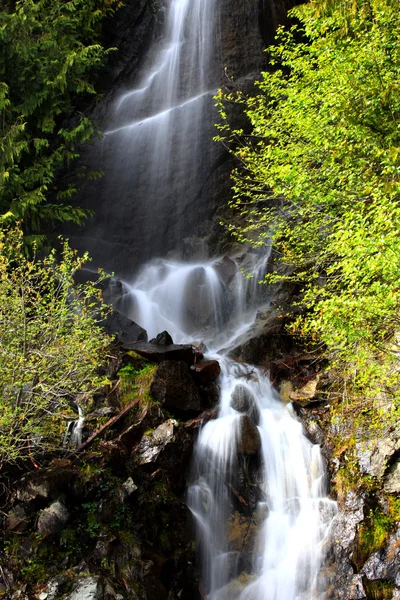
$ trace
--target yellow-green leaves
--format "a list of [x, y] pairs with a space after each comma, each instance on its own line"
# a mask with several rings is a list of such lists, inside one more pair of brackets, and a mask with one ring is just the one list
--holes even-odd
[[[0, 470], [6, 463], [14, 463], [45, 452], [57, 450], [63, 445], [61, 431], [65, 429], [66, 418], [71, 418], [70, 403], [80, 397], [87, 397], [105, 383], [103, 378], [98, 375], [98, 368], [110, 339], [98, 325], [108, 309], [102, 304], [100, 290], [92, 284], [76, 286], [73, 280], [76, 270], [89, 260], [88, 254], [80, 257], [63, 241], [60, 261], [54, 251], [43, 260], [26, 258], [22, 233], [18, 230], [9, 230], [5, 233], [0, 232]], [[100, 272], [99, 281], [105, 276]]]

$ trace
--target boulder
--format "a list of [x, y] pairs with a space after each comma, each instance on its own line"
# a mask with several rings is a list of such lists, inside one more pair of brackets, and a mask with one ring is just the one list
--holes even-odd
[[253, 420], [257, 422], [259, 417], [259, 412], [255, 400], [254, 396], [249, 388], [242, 384], [235, 385], [235, 387], [231, 395], [231, 406], [240, 413], [244, 413], [249, 415]]
[[240, 422], [240, 434], [238, 442], [238, 446], [237, 450], [239, 454], [253, 455], [257, 453], [261, 446], [261, 440], [259, 432], [257, 427], [248, 415], [242, 415]]
[[40, 514], [37, 524], [37, 529], [40, 534], [44, 536], [54, 535], [60, 532], [66, 525], [70, 517], [69, 511], [66, 508], [60, 501], [57, 501], [52, 503], [49, 507], [43, 510]]
[[133, 321], [125, 316], [117, 310], [113, 309], [110, 314], [108, 314], [103, 323], [103, 326], [106, 332], [117, 341], [122, 344], [128, 344], [140, 341], [147, 342], [147, 334], [145, 330]]
[[65, 600], [103, 600], [103, 585], [100, 577], [87, 576], [89, 577], [81, 577], [76, 581], [72, 592]]
[[223, 258], [213, 264], [213, 268], [218, 274], [220, 278], [224, 283], [225, 285], [229, 284], [238, 272], [238, 267], [234, 260], [227, 256], [224, 256]]
[[129, 345], [124, 345], [124, 350], [133, 350], [138, 354], [151, 361], [156, 363], [160, 363], [164, 361], [183, 361], [191, 365], [195, 363], [195, 361], [203, 357], [202, 353], [190, 344], [184, 345], [168, 344], [170, 345], [163, 345], [156, 343], [137, 342]]
[[316, 375], [316, 377], [309, 380], [304, 386], [299, 389], [293, 389], [289, 394], [290, 400], [298, 402], [301, 405], [306, 405], [315, 398], [317, 390], [317, 386], [319, 381], [319, 375]]
[[138, 487], [137, 486], [134, 482], [131, 476], [122, 484], [122, 487], [126, 496], [127, 497], [128, 497], [136, 491], [137, 491]]
[[163, 332], [158, 334], [156, 337], [151, 340], [150, 339], [150, 343], [162, 345], [173, 345], [173, 340], [169, 333], [167, 331], [163, 331]]
[[173, 419], [169, 419], [160, 425], [153, 431], [146, 435], [144, 435], [137, 449], [137, 462], [142, 465], [155, 463], [164, 449], [174, 438], [174, 432], [177, 425], [177, 421]]
[[161, 363], [154, 377], [150, 390], [151, 397], [155, 400], [160, 402], [163, 407], [180, 411], [194, 411], [199, 412], [202, 408], [201, 398], [190, 374], [189, 368], [186, 362], [167, 360]]
[[218, 361], [214, 360], [203, 360], [198, 362], [190, 367], [191, 373], [196, 383], [200, 385], [206, 385], [215, 381], [221, 372], [221, 368]]

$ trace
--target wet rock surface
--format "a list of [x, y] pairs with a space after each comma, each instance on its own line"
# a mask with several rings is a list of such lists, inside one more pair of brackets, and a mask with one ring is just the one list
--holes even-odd
[[187, 363], [183, 361], [177, 361], [167, 360], [160, 363], [150, 388], [150, 393], [153, 399], [159, 402], [163, 406], [170, 409], [187, 412], [200, 412], [202, 408], [201, 398], [199, 392], [194, 383]]
[[248, 415], [243, 415], [240, 420], [240, 431], [237, 450], [239, 454], [253, 455], [257, 453], [261, 446], [261, 440], [259, 432], [257, 427]]
[[211, 383], [215, 381], [220, 374], [221, 370], [219, 363], [215, 360], [203, 360], [198, 362], [190, 367], [191, 374], [196, 382], [200, 385], [206, 385]]
[[145, 330], [133, 321], [115, 309], [110, 313], [102, 324], [107, 333], [118, 342], [124, 344], [128, 344], [140, 341], [147, 342], [147, 334]]
[[182, 361], [190, 365], [194, 364], [195, 361], [203, 357], [201, 352], [191, 345], [178, 345], [172, 344], [168, 345], [164, 345], [157, 343], [150, 343], [139, 342], [131, 344], [125, 344], [124, 347], [127, 350], [132, 350], [147, 359], [153, 362], [160, 363], [166, 361]]
[[234, 389], [231, 398], [231, 406], [236, 410], [241, 413], [245, 413], [249, 415], [252, 420], [256, 423], [258, 422], [259, 416], [255, 401], [251, 391], [243, 384], [238, 384]]

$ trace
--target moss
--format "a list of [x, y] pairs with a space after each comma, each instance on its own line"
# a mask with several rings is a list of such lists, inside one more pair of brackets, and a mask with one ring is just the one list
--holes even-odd
[[155, 403], [150, 394], [150, 387], [157, 369], [157, 365], [151, 364], [146, 364], [142, 369], [136, 369], [134, 365], [128, 363], [119, 371], [119, 375], [121, 383], [121, 405], [125, 406], [137, 398], [139, 398], [141, 405], [146, 404]]
[[394, 585], [390, 582], [382, 580], [374, 581], [370, 581], [365, 578], [363, 580], [363, 586], [365, 590], [367, 599], [370, 600], [390, 600], [393, 596]]
[[375, 552], [383, 548], [387, 543], [391, 534], [395, 528], [396, 524], [391, 514], [387, 514], [377, 508], [370, 511], [367, 518], [359, 527], [356, 542], [356, 548], [353, 555], [353, 559], [357, 567], [361, 568], [367, 559]]

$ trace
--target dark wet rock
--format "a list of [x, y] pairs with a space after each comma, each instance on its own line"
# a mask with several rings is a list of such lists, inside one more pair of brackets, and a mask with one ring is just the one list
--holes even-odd
[[52, 503], [49, 507], [43, 510], [40, 514], [37, 524], [37, 529], [40, 534], [44, 536], [56, 535], [56, 534], [60, 533], [70, 519], [70, 514], [66, 507], [59, 501], [57, 501]]
[[293, 408], [295, 412], [300, 419], [302, 423], [306, 437], [314, 444], [322, 446], [326, 443], [326, 425], [330, 423], [330, 419], [329, 406], [323, 406], [310, 410], [310, 406], [304, 407], [297, 402], [293, 402]]
[[[270, 308], [259, 313], [253, 326], [244, 334], [236, 340], [236, 347], [231, 353], [232, 356], [245, 362], [252, 364], [267, 364], [272, 367], [272, 361], [278, 363], [280, 357], [286, 358], [293, 348], [293, 338], [285, 333], [283, 319], [281, 319], [277, 310]], [[274, 373], [274, 380], [278, 374]], [[284, 375], [279, 373], [279, 378]]]
[[364, 565], [361, 571], [366, 577], [369, 580], [382, 580], [389, 581], [399, 587], [400, 587], [400, 525], [395, 534], [390, 538], [388, 543], [385, 548], [374, 553], [367, 561]]
[[21, 504], [16, 506], [13, 510], [8, 513], [5, 523], [5, 527], [7, 531], [14, 532], [22, 532], [26, 530], [29, 526], [29, 512], [26, 506]]
[[153, 362], [160, 363], [164, 361], [183, 361], [190, 365], [194, 364], [196, 360], [201, 359], [203, 356], [201, 352], [191, 345], [179, 345], [173, 344], [164, 346], [159, 344], [139, 342], [128, 345], [124, 345], [124, 349], [129, 350], [134, 350], [136, 353]]
[[191, 376], [189, 368], [186, 362], [168, 360], [161, 363], [155, 375], [150, 388], [151, 397], [155, 400], [160, 402], [163, 407], [180, 411], [201, 411], [202, 405], [200, 396]]
[[265, 504], [262, 506], [266, 508], [261, 509], [259, 503], [265, 500], [265, 495], [260, 487], [261, 480], [260, 463], [257, 456], [250, 456], [252, 457], [244, 456], [240, 457], [237, 472], [237, 479], [231, 488], [232, 496], [232, 500], [237, 510], [247, 516], [251, 515], [253, 520], [260, 526], [262, 520], [266, 518], [268, 509]]
[[240, 420], [240, 433], [238, 443], [238, 453], [241, 454], [252, 455], [257, 453], [261, 446], [261, 440], [259, 432], [257, 427], [248, 415], [243, 415]]
[[202, 405], [205, 409], [209, 408], [213, 408], [218, 403], [220, 394], [220, 390], [219, 385], [215, 382], [213, 382], [203, 386], [198, 386], [198, 391], [200, 395]]
[[144, 432], [149, 429], [153, 429], [166, 419], [166, 416], [160, 406], [151, 403], [141, 407], [139, 412], [135, 415], [135, 421], [125, 429], [122, 432], [116, 440], [123, 445], [128, 452], [132, 451], [133, 446], [139, 442]]
[[163, 332], [158, 334], [155, 339], [154, 337], [150, 342], [151, 343], [162, 345], [173, 345], [173, 340], [169, 333], [167, 331], [163, 331]]
[[218, 274], [220, 278], [226, 286], [230, 283], [238, 272], [238, 266], [229, 256], [224, 256], [222, 259], [214, 263], [213, 266], [214, 269]]
[[140, 341], [147, 342], [147, 334], [145, 330], [133, 321], [125, 316], [114, 308], [111, 313], [106, 318], [103, 323], [103, 326], [106, 332], [118, 342], [125, 345]]
[[392, 431], [381, 432], [383, 433], [377, 438], [359, 440], [356, 445], [359, 464], [361, 472], [379, 478], [384, 476], [387, 466], [393, 456], [400, 451], [400, 430], [396, 429]]
[[221, 372], [221, 368], [218, 361], [214, 360], [203, 360], [198, 362], [190, 367], [191, 373], [196, 383], [200, 385], [206, 385], [210, 383], [215, 381]]
[[234, 389], [231, 396], [231, 406], [239, 412], [248, 414], [251, 417], [253, 421], [258, 422], [259, 417], [259, 413], [254, 396], [249, 388], [242, 384], [238, 384]]

